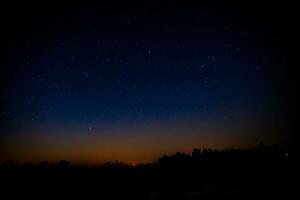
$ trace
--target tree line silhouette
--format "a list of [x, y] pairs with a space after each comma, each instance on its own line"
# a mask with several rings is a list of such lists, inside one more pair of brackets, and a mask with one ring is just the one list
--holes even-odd
[[257, 148], [249, 149], [234, 149], [232, 148], [223, 150], [203, 149], [195, 149], [189, 154], [178, 152], [172, 155], [164, 155], [157, 159], [157, 162], [135, 165], [135, 166], [117, 161], [108, 162], [98, 167], [82, 167], [78, 168], [74, 167], [66, 160], [62, 160], [54, 164], [44, 161], [36, 165], [18, 165], [12, 161], [6, 161], [1, 164], [0, 175], [1, 180], [0, 187], [6, 195], [20, 195], [24, 197], [23, 193], [14, 193], [15, 190], [26, 191], [32, 191], [33, 187], [35, 192], [30, 193], [56, 194], [60, 193], [67, 198], [81, 196], [87, 198], [96, 197], [109, 199], [114, 198], [122, 199], [126, 198], [133, 199], [224, 199], [228, 198], [233, 199], [255, 199], [259, 197], [268, 199], [278, 197], [286, 199], [291, 195], [292, 181], [294, 171], [290, 161], [289, 154], [294, 152], [291, 146], [282, 146], [276, 145], [268, 146], [261, 143]]
[[[138, 164], [132, 165], [127, 163], [121, 162], [117, 160], [112, 162], [110, 161], [98, 166], [100, 167], [115, 168], [137, 167], [154, 166], [164, 167], [189, 166], [203, 164], [209, 162], [259, 162], [264, 163], [272, 161], [282, 161], [288, 159], [289, 152], [292, 148], [289, 146], [283, 146], [275, 145], [269, 146], [265, 145], [261, 142], [258, 146], [258, 148], [248, 149], [236, 149], [232, 148], [221, 150], [207, 148], [201, 149], [197, 148], [192, 151], [191, 155], [186, 153], [178, 152], [172, 155], [164, 155], [156, 160], [158, 162], [143, 164]], [[69, 161], [63, 160], [58, 161], [56, 164], [51, 164], [45, 160], [35, 165], [27, 163], [22, 167], [51, 168], [57, 168], [66, 169], [70, 167], [71, 165]], [[7, 160], [1, 163], [1, 169], [12, 169], [18, 166], [13, 160]]]

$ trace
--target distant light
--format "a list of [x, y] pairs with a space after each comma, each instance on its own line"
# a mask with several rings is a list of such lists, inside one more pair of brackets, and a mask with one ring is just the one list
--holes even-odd
[[288, 159], [288, 153], [285, 154]]

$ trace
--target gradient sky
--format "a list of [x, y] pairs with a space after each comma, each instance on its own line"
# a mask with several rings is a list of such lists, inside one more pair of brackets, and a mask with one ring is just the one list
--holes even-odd
[[62, 6], [46, 13], [41, 9], [37, 12], [10, 19], [5, 25], [7, 29], [2, 38], [4, 45], [1, 50], [6, 58], [1, 61], [3, 68], [1, 78], [2, 87], [1, 100], [1, 149], [0, 160], [12, 159], [19, 161], [59, 160], [64, 159], [74, 162], [94, 164], [110, 160], [118, 160], [128, 162], [146, 162], [153, 161], [164, 153], [191, 152], [193, 148], [220, 148], [237, 147], [241, 148], [254, 147], [261, 141], [268, 143], [285, 143], [289, 138], [288, 127], [285, 123], [287, 98], [282, 94], [286, 89], [285, 67], [288, 66], [286, 37], [281, 29], [283, 23], [277, 20], [276, 11], [270, 11], [269, 15], [262, 15], [259, 9], [252, 12], [248, 6], [213, 4], [193, 5], [145, 5], [140, 7], [136, 5], [111, 5], [107, 4]]

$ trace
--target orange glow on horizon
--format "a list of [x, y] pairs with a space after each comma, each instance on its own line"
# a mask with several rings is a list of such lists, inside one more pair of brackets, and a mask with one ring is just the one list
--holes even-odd
[[[104, 134], [82, 134], [80, 128], [77, 132], [75, 128], [71, 129], [72, 134], [57, 133], [53, 134], [48, 132], [44, 134], [38, 130], [29, 134], [22, 133], [14, 137], [7, 138], [2, 147], [5, 150], [0, 153], [0, 160], [14, 160], [22, 162], [32, 161], [37, 162], [44, 160], [48, 160], [50, 162], [54, 162], [60, 160], [67, 160], [72, 163], [96, 165], [110, 161], [118, 161], [132, 164], [147, 163], [155, 161], [164, 154], [170, 155], [178, 152], [191, 153], [194, 148], [204, 148], [221, 149], [233, 147], [237, 148], [254, 147], [261, 141], [262, 135], [256, 138], [253, 133], [262, 133], [257, 123], [246, 123], [239, 120], [239, 125], [224, 123], [203, 125], [203, 123], [200, 125], [196, 123], [185, 124], [173, 121], [168, 125], [147, 127], [132, 127], [128, 125], [115, 128]], [[242, 136], [238, 133], [244, 132]], [[245, 133], [249, 132], [248, 137]]]

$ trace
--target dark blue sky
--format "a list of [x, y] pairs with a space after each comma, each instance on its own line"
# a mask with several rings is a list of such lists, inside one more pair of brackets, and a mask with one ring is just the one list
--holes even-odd
[[[2, 80], [4, 84], [1, 96], [2, 121], [6, 123], [1, 134], [5, 145], [4, 158], [12, 157], [23, 158], [18, 151], [27, 148], [26, 160], [33, 160], [42, 157], [56, 158], [62, 156], [76, 160], [82, 160], [63, 148], [72, 139], [79, 141], [89, 135], [93, 137], [90, 142], [72, 144], [70, 148], [83, 148], [88, 152], [92, 152], [89, 146], [96, 146], [97, 156], [90, 156], [92, 160], [117, 159], [128, 161], [147, 161], [159, 153], [154, 153], [155, 145], [168, 147], [166, 151], [187, 150], [204, 144], [208, 147], [219, 148], [234, 146], [245, 147], [261, 140], [272, 142], [282, 139], [280, 131], [276, 136], [269, 133], [259, 136], [262, 131], [277, 129], [271, 124], [287, 113], [286, 100], [281, 94], [285, 89], [286, 79], [282, 75], [284, 68], [288, 64], [286, 42], [281, 30], [276, 29], [271, 15], [267, 17], [252, 13], [244, 7], [216, 4], [208, 4], [178, 7], [174, 6], [145, 7], [104, 5], [95, 5], [67, 7], [47, 15], [36, 13], [16, 23], [17, 27], [6, 34], [13, 33], [5, 43], [4, 74]], [[176, 137], [171, 144], [164, 143], [162, 137]], [[139, 145], [148, 141], [152, 144], [147, 151]], [[132, 147], [130, 153], [122, 155], [117, 153], [127, 148]], [[111, 144], [106, 153], [99, 147]], [[181, 131], [176, 131], [179, 124], [186, 124]], [[104, 141], [98, 138], [105, 135], [111, 137]], [[56, 155], [50, 154], [48, 149], [56, 149]], [[47, 145], [41, 149], [42, 140], [47, 140]], [[144, 151], [141, 155], [133, 151]], [[157, 135], [157, 130], [165, 130]], [[225, 126], [219, 130], [220, 123]], [[182, 138], [186, 138], [187, 142], [182, 142]], [[22, 147], [16, 148], [10, 147], [16, 145]], [[44, 154], [36, 155], [41, 150]]]

